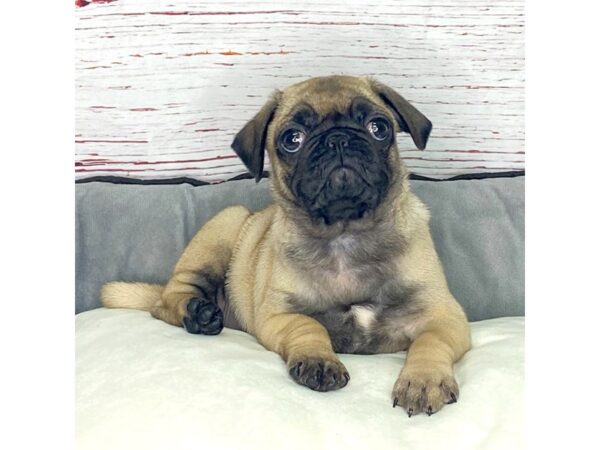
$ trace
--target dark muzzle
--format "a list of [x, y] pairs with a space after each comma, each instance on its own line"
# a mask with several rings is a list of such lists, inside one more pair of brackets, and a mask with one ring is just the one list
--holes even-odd
[[332, 130], [325, 134], [314, 144], [306, 163], [306, 170], [303, 169], [301, 178], [297, 180], [295, 189], [308, 212], [315, 218], [323, 219], [326, 224], [362, 218], [368, 210], [376, 208], [388, 187], [389, 178], [386, 165], [371, 147], [368, 140], [351, 130]]

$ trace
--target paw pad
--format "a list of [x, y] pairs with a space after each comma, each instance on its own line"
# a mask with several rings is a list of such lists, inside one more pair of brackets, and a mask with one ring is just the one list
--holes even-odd
[[187, 305], [187, 313], [183, 320], [183, 326], [189, 333], [196, 334], [216, 335], [220, 333], [223, 327], [223, 314], [220, 308], [214, 301], [198, 298], [191, 298]]

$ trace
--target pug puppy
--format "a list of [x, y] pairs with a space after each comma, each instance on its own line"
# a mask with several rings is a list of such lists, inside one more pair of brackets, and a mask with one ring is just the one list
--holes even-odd
[[274, 202], [264, 210], [252, 213], [243, 206], [226, 208], [205, 224], [188, 244], [166, 286], [118, 282], [103, 286], [102, 299], [104, 306], [144, 309], [159, 319], [193, 333], [213, 335], [237, 321], [241, 329], [255, 336], [264, 347], [281, 355], [293, 380], [316, 391], [332, 391], [346, 386], [351, 377], [336, 353], [370, 354], [408, 350], [406, 361], [392, 389], [392, 404], [402, 406], [410, 416], [423, 412], [431, 415], [458, 398], [459, 390], [453, 374], [453, 365], [470, 347], [470, 332], [465, 314], [450, 292], [429, 231], [427, 207], [409, 190], [408, 173], [399, 156], [396, 133], [409, 133], [418, 149], [424, 149], [432, 128], [431, 122], [394, 90], [370, 78], [331, 76], [310, 79], [276, 92], [235, 137], [232, 146], [257, 182], [262, 179], [265, 151], [271, 163], [270, 185]]

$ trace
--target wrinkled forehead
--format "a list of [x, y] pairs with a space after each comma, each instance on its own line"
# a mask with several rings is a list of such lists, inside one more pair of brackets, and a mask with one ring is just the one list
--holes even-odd
[[378, 106], [385, 109], [385, 105], [379, 96], [375, 94], [366, 80], [358, 78], [337, 76], [339, 77], [332, 77], [315, 78], [290, 86], [282, 92], [277, 111], [277, 119], [284, 120], [292, 118], [298, 111], [308, 107], [320, 117], [326, 117], [337, 113], [342, 114], [347, 114], [353, 101], [358, 97], [364, 98]]

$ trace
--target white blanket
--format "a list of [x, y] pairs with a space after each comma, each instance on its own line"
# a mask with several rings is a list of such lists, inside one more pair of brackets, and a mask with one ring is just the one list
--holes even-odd
[[290, 378], [280, 357], [266, 350], [249, 334], [229, 329], [214, 337], [193, 335], [150, 317], [148, 313], [136, 311], [98, 309], [76, 315], [76, 437], [78, 450], [103, 450], [258, 449], [358, 449], [362, 450], [409, 449], [518, 449], [523, 447], [522, 433], [524, 360], [524, 317], [511, 317], [472, 323], [473, 348], [456, 366], [456, 378], [460, 387], [460, 400], [431, 416], [420, 415], [409, 418], [402, 408], [392, 408], [391, 389], [405, 359], [405, 353], [361, 356], [348, 354], [339, 356], [351, 374], [349, 385], [339, 391], [320, 393], [298, 385]]

